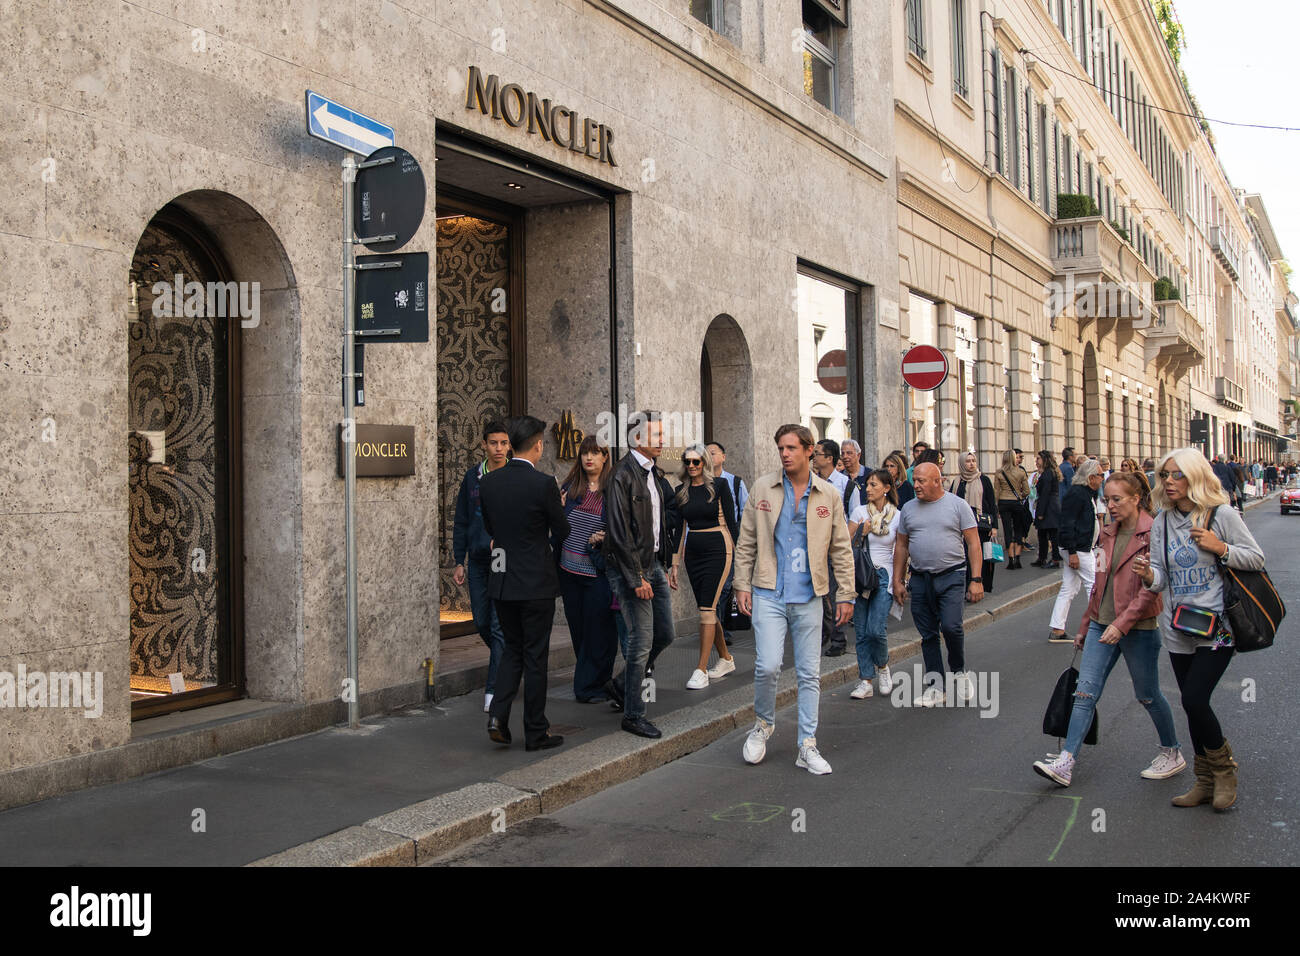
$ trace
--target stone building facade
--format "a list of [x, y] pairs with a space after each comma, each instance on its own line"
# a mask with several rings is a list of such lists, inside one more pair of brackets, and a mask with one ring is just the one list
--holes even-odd
[[[801, 407], [795, 347], [800, 275], [838, 289], [844, 304], [852, 433], [877, 443], [862, 411], [891, 362], [876, 365], [878, 321], [897, 324], [894, 206], [891, 63], [881, 37], [894, 6], [882, 0], [812, 0], [800, 5], [631, 0], [506, 0], [496, 3], [354, 0], [264, 4], [36, 2], [0, 26], [0, 50], [9, 64], [0, 92], [12, 188], [0, 214], [0, 385], [7, 470], [0, 498], [0, 592], [5, 593], [0, 672], [102, 673], [103, 715], [90, 720], [71, 707], [16, 706], [4, 713], [0, 759], [8, 804], [197, 757], [184, 746], [127, 747], [150, 736], [148, 715], [245, 698], [299, 715], [276, 732], [299, 732], [337, 720], [345, 667], [343, 489], [337, 470], [341, 396], [341, 150], [305, 135], [304, 94], [310, 89], [388, 125], [423, 168], [428, 196], [422, 225], [403, 251], [428, 251], [436, 301], [429, 343], [368, 345], [359, 423], [414, 426], [414, 475], [360, 479], [357, 504], [362, 712], [423, 699], [427, 658], [439, 674], [447, 643], [465, 638], [465, 601], [451, 583], [450, 509], [487, 415], [525, 412], [590, 433], [621, 406], [661, 408], [728, 444], [730, 469], [747, 477], [778, 466], [770, 436]], [[256, 296], [256, 316], [170, 315], [154, 305], [175, 276]], [[543, 469], [566, 471], [550, 435]]]
[[[1235, 391], [1248, 369], [1251, 287], [1226, 265], [1251, 233], [1203, 130], [1188, 115], [1194, 112], [1148, 0], [1013, 0], [1006, 2], [907, 0], [894, 36], [901, 321], [897, 348], [929, 342], [951, 354], [952, 375], [937, 392], [910, 397], [906, 428], [898, 431], [899, 448], [923, 438], [946, 450], [976, 450], [985, 469], [995, 468], [1007, 448], [1060, 450], [1066, 445], [1111, 459], [1148, 457], [1189, 443], [1193, 416], [1215, 414], [1208, 453], [1257, 449], [1248, 396]], [[1268, 351], [1269, 336], [1260, 334], [1257, 348]]]

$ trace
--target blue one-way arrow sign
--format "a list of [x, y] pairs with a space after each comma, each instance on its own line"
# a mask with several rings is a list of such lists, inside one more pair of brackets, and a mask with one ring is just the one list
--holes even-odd
[[382, 147], [394, 145], [394, 129], [345, 107], [315, 92], [306, 90], [306, 111], [307, 131], [310, 135], [364, 156]]

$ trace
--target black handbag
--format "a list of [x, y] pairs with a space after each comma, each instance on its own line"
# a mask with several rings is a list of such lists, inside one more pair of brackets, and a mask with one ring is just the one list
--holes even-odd
[[869, 597], [874, 594], [880, 584], [864, 533], [868, 520], [864, 520], [859, 525], [852, 542], [855, 585], [855, 591], [858, 596]]
[[728, 585], [723, 596], [723, 605], [722, 626], [724, 630], [729, 632], [750, 630], [752, 625], [751, 615], [741, 612], [733, 589]]
[[[1079, 673], [1073, 663], [1060, 675], [1048, 704], [1043, 720], [1043, 734], [1063, 739], [1068, 736], [1070, 718], [1073, 708]], [[1094, 709], [1092, 722], [1083, 742], [1090, 745], [1097, 744], [1099, 723], [1097, 710]], [[1075, 651], [1075, 658], [1077, 661], [1079, 651]]]
[[[1278, 626], [1286, 612], [1285, 606], [1266, 570], [1250, 571], [1218, 565], [1224, 590], [1224, 612], [1235, 649], [1242, 653], [1272, 647]], [[1207, 527], [1211, 526], [1218, 506], [1211, 511]]]

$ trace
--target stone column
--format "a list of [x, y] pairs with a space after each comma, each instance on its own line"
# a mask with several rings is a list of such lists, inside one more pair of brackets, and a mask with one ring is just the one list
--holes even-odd
[[981, 454], [980, 467], [985, 473], [992, 473], [1000, 465], [1002, 453], [1006, 450], [1005, 412], [1002, 389], [1005, 380], [1001, 360], [1005, 331], [1001, 324], [991, 319], [980, 318], [976, 320], [977, 336], [975, 370], [975, 412], [976, 446]]
[[1011, 370], [1010, 383], [1010, 400], [1011, 428], [1013, 444], [1028, 453], [1033, 443], [1032, 406], [1032, 356], [1029, 334], [1018, 330], [1008, 330], [1010, 360], [1007, 367]]
[[937, 303], [937, 346], [947, 359], [949, 367], [948, 377], [936, 392], [936, 443], [946, 457], [949, 470], [954, 472], [960, 469], [960, 463], [953, 465], [960, 436], [960, 378], [957, 367], [957, 349], [955, 309], [950, 302]]
[[1042, 392], [1040, 408], [1043, 425], [1042, 429], [1044, 445], [1059, 457], [1061, 450], [1066, 444], [1063, 416], [1063, 403], [1061, 399], [1062, 384], [1060, 378], [1060, 367], [1051, 346], [1045, 344], [1041, 346], [1043, 362], [1042, 379]]

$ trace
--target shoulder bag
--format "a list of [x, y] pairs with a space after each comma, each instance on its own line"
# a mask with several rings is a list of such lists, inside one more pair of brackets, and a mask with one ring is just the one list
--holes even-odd
[[869, 518], [860, 523], [852, 540], [855, 586], [856, 594], [862, 597], [870, 597], [880, 585], [875, 566], [870, 555], [870, 550], [864, 532], [869, 522]]
[[[1242, 653], [1272, 647], [1278, 626], [1286, 613], [1285, 605], [1265, 569], [1254, 571], [1226, 567], [1216, 562], [1224, 586], [1224, 612], [1235, 648]], [[1217, 509], [1217, 505], [1211, 512], [1207, 526], [1212, 525]]]

